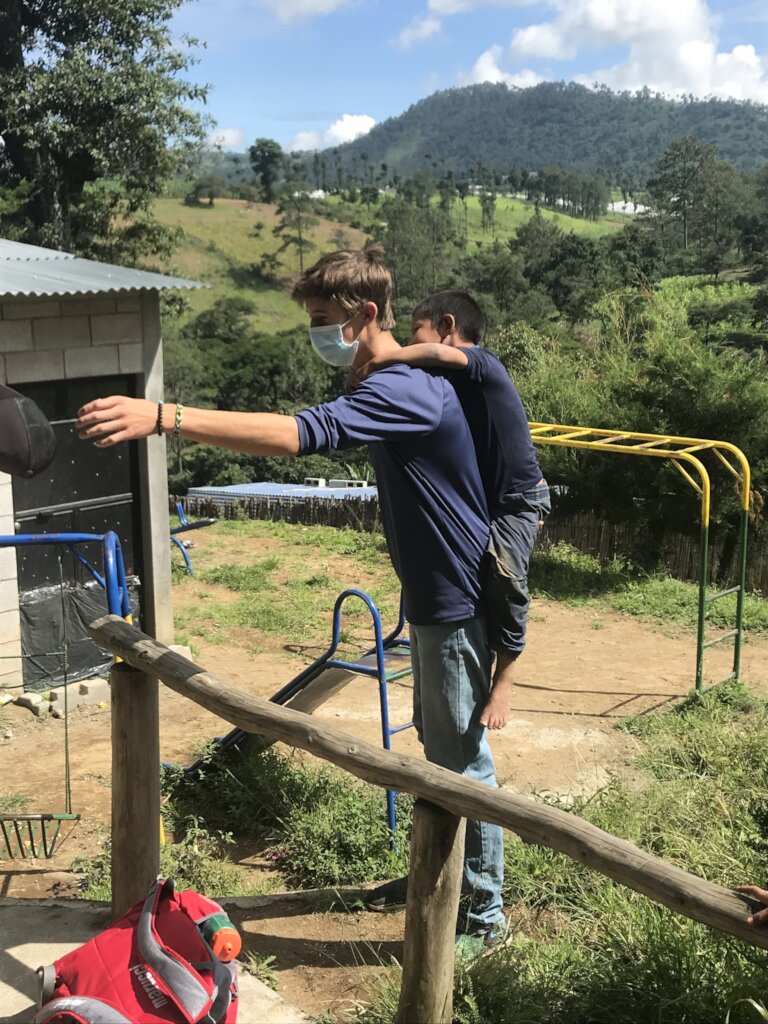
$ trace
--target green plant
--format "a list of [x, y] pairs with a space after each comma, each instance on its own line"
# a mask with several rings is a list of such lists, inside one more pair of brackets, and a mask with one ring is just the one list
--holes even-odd
[[239, 963], [242, 970], [256, 978], [272, 990], [278, 990], [278, 979], [274, 966], [277, 958], [273, 955], [260, 955], [252, 951], [244, 951], [239, 958]]
[[352, 781], [345, 773], [284, 756], [272, 749], [259, 749], [257, 742], [246, 742], [243, 749], [208, 755], [200, 772], [190, 779], [178, 768], [163, 768], [161, 783], [167, 799], [164, 812], [168, 829], [180, 833], [191, 816], [197, 819], [206, 829], [249, 837], [264, 845], [275, 864], [292, 883], [312, 888], [356, 883], [390, 877], [404, 872], [408, 847], [410, 798], [398, 795], [399, 825], [396, 841], [399, 854], [392, 851], [390, 834], [384, 819], [384, 798], [381, 789]]
[[410, 799], [404, 796], [399, 797], [398, 830], [393, 840], [384, 818], [383, 791], [352, 783], [338, 776], [311, 806], [290, 810], [286, 818], [284, 837], [275, 856], [291, 884], [313, 887], [330, 887], [395, 877], [407, 872], [407, 863]]
[[[226, 860], [226, 849], [233, 841], [231, 835], [224, 833], [210, 834], [195, 817], [185, 821], [185, 833], [179, 843], [167, 843], [160, 849], [160, 874], [167, 878], [173, 878], [179, 888], [190, 888], [214, 898], [257, 894], [258, 890], [248, 882], [245, 871]], [[102, 852], [94, 857], [77, 857], [72, 865], [72, 870], [82, 874], [81, 886], [83, 898], [108, 901], [111, 897], [111, 842], [107, 841]]]
[[30, 802], [30, 798], [23, 794], [15, 792], [0, 795], [0, 813], [15, 813], [13, 812], [23, 813], [27, 811]]

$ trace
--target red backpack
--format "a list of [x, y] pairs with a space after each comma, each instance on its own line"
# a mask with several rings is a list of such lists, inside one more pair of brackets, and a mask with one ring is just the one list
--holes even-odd
[[208, 918], [224, 913], [217, 903], [192, 891], [175, 893], [173, 881], [157, 879], [144, 902], [135, 905], [107, 929], [48, 968], [39, 968], [42, 987], [40, 1007], [33, 1024], [198, 1024], [235, 1024], [237, 1011], [237, 987], [235, 965], [221, 962], [203, 937], [200, 928]]

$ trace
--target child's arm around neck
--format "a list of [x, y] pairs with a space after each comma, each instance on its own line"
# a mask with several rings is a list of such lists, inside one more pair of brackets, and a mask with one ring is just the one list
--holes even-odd
[[377, 370], [399, 363], [425, 369], [447, 369], [462, 370], [467, 368], [469, 361], [462, 349], [468, 344], [455, 345], [447, 343], [427, 343], [413, 344], [403, 348], [398, 351], [376, 356], [356, 369], [353, 381], [353, 387]]

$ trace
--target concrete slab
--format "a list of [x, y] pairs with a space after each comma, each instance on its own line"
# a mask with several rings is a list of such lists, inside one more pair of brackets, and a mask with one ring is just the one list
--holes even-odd
[[[38, 966], [51, 963], [91, 938], [109, 924], [109, 909], [106, 904], [74, 900], [24, 900], [0, 899], [0, 1024], [31, 1024], [36, 1011], [37, 983], [35, 971]], [[309, 1024], [310, 1019], [252, 976], [241, 972], [238, 1024]]]

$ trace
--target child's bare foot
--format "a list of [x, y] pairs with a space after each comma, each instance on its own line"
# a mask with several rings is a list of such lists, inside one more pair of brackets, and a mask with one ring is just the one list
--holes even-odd
[[504, 729], [509, 719], [509, 708], [514, 679], [513, 667], [515, 660], [500, 652], [497, 656], [496, 667], [492, 684], [490, 696], [481, 716], [480, 723], [490, 730]]
[[509, 717], [509, 705], [511, 686], [499, 686], [495, 684], [480, 719], [480, 724], [491, 730], [497, 730], [505, 727]]

